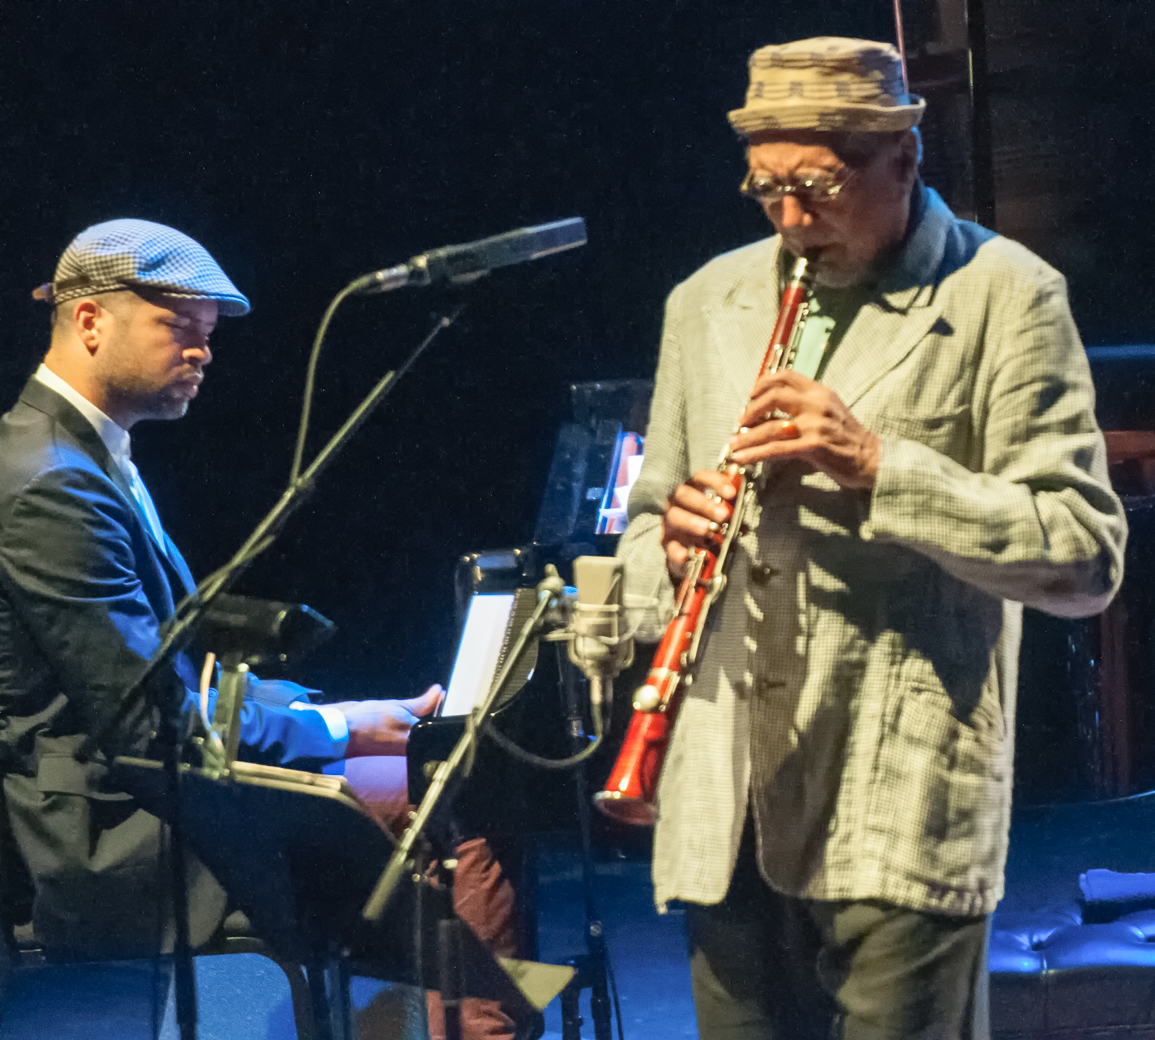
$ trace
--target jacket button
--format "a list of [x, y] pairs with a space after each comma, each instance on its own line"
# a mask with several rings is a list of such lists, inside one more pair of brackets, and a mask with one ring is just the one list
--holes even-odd
[[768, 564], [751, 564], [749, 571], [749, 579], [754, 584], [762, 586], [767, 584], [772, 578], [780, 573], [780, 570]]

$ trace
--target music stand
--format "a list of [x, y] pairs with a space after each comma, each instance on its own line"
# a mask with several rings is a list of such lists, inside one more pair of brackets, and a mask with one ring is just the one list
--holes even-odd
[[[227, 777], [216, 777], [201, 769], [183, 766], [181, 792], [188, 843], [251, 921], [257, 934], [282, 956], [302, 962], [308, 970], [318, 1036], [327, 1040], [352, 1040], [347, 981], [352, 969], [384, 979], [467, 996], [498, 1000], [518, 1016], [542, 1010], [568, 982], [573, 973], [569, 967], [493, 958], [464, 922], [453, 920], [452, 892], [410, 882], [399, 886], [388, 915], [378, 922], [365, 921], [360, 912], [396, 842], [369, 813], [343, 778], [235, 761]], [[168, 796], [161, 762], [121, 757], [113, 765], [117, 781], [149, 811], [164, 812]], [[455, 935], [454, 949], [444, 950], [445, 935]]]

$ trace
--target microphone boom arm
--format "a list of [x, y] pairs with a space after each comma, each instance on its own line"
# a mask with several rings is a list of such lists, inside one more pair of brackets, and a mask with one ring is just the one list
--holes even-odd
[[354, 293], [373, 293], [390, 291], [409, 286], [423, 287], [442, 282], [459, 284], [473, 280], [496, 268], [534, 260], [585, 245], [587, 240], [584, 219], [575, 217], [535, 226], [522, 228], [466, 244], [442, 247], [414, 256], [407, 262], [366, 274], [351, 283], [350, 291]]

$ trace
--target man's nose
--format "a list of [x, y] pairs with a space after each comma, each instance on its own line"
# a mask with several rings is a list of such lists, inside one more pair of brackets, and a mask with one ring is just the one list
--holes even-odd
[[211, 363], [213, 355], [206, 337], [199, 342], [185, 348], [183, 352], [185, 359], [191, 362], [196, 362], [199, 366], [203, 367]]
[[813, 222], [813, 216], [804, 208], [796, 197], [792, 195], [785, 195], [781, 202], [780, 217], [779, 222], [782, 228], [809, 227]]

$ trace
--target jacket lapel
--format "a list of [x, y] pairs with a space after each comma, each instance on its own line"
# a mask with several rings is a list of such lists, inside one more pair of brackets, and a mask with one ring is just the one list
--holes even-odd
[[923, 187], [916, 214], [917, 224], [896, 260], [881, 279], [876, 291], [860, 310], [831, 359], [822, 381], [838, 394], [848, 407], [852, 407], [881, 379], [903, 361], [924, 338], [940, 317], [941, 307], [935, 301], [935, 279], [942, 262], [947, 234], [953, 219], [949, 210], [934, 190]]
[[[935, 278], [942, 262], [946, 240], [953, 216], [936, 192], [923, 186], [915, 204], [915, 226], [894, 263], [889, 267], [869, 301], [861, 307], [821, 379], [850, 407], [907, 357], [938, 320], [942, 309], [935, 303]], [[719, 367], [738, 402], [745, 402], [760, 368], [777, 317], [782, 250], [779, 236], [768, 240], [764, 261], [756, 261], [732, 287], [704, 305], [712, 348], [720, 357]]]
[[777, 317], [780, 300], [777, 288], [781, 249], [780, 238], [767, 239], [764, 257], [749, 267], [740, 279], [718, 298], [706, 302], [703, 306], [712, 348], [719, 357], [718, 370], [723, 374], [737, 401], [735, 418], [748, 397], [760, 370]]
[[116, 465], [102, 439], [85, 417], [65, 398], [34, 378], [29, 380], [21, 394], [21, 401], [50, 416], [63, 426], [115, 485], [130, 503], [135, 503], [128, 482], [120, 468]]
[[890, 308], [885, 300], [871, 300], [860, 309], [842, 342], [831, 358], [821, 381], [837, 394], [850, 409], [881, 379], [903, 361], [930, 330], [940, 315], [940, 308], [931, 306], [903, 311]]
[[55, 419], [90, 457], [120, 492], [137, 523], [134, 541], [147, 548], [151, 555], [152, 568], [163, 576], [166, 587], [162, 603], [154, 603], [154, 608], [161, 620], [172, 614], [175, 592], [184, 594], [192, 591], [195, 586], [187, 564], [166, 535], [166, 540], [173, 550], [172, 557], [156, 541], [121, 468], [116, 464], [100, 436], [88, 421], [70, 402], [34, 378], [29, 380], [21, 394], [21, 401]]

